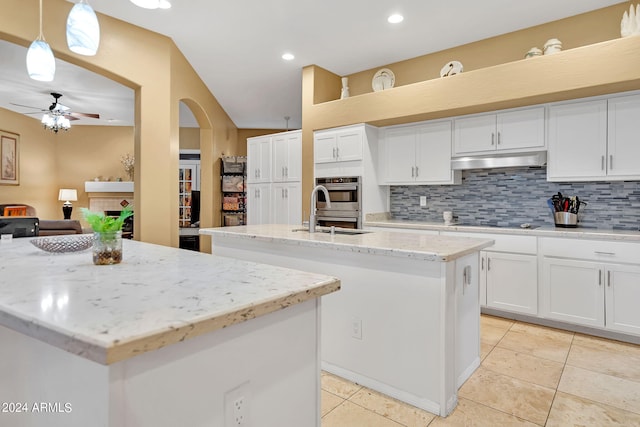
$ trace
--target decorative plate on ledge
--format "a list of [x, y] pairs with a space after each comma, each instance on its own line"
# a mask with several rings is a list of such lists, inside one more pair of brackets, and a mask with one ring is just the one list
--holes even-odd
[[462, 73], [463, 69], [463, 65], [458, 61], [452, 61], [448, 63], [441, 69], [440, 74], [441, 77], [445, 77], [457, 74]]
[[36, 247], [46, 252], [59, 253], [77, 252], [85, 250], [93, 246], [93, 234], [77, 234], [75, 235], [65, 235], [46, 237], [41, 237], [33, 239], [30, 242]]
[[384, 68], [377, 71], [374, 76], [372, 82], [372, 87], [375, 92], [380, 91], [387, 89], [393, 88], [395, 83], [395, 75], [390, 69]]

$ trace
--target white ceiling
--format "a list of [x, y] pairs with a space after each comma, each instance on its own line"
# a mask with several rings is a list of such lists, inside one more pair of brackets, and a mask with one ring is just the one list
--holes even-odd
[[[339, 75], [345, 75], [521, 29], [619, 3], [619, 0], [482, 0], [427, 1], [423, 0], [280, 0], [258, 1], [171, 0], [173, 8], [166, 10], [149, 10], [138, 8], [127, 0], [88, 0], [96, 11], [171, 37], [234, 122], [238, 128], [285, 128], [285, 116], [290, 116], [289, 128], [301, 128], [301, 68], [314, 63]], [[26, 48], [0, 41], [0, 107], [23, 113], [37, 110], [11, 105], [15, 103], [47, 109], [53, 99], [48, 93], [54, 91], [64, 94], [60, 102], [76, 112], [99, 113], [102, 119], [82, 119], [71, 124], [100, 124], [133, 125], [133, 91], [88, 71], [58, 60], [55, 80], [49, 84], [28, 79], [25, 63]], [[186, 107], [181, 109], [181, 125], [195, 126], [195, 120]], [[387, 24], [386, 17], [396, 11], [406, 17], [401, 24]], [[284, 52], [292, 52], [296, 59], [288, 62], [280, 59]], [[42, 116], [32, 114], [38, 121]]]

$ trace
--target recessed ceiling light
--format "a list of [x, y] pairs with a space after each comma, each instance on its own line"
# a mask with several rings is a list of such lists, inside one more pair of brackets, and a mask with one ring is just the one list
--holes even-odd
[[282, 55], [282, 59], [289, 61], [293, 60], [296, 57], [293, 54], [289, 53], [285, 53]]
[[394, 24], [402, 22], [404, 18], [402, 15], [398, 14], [391, 14], [387, 19], [388, 22]]

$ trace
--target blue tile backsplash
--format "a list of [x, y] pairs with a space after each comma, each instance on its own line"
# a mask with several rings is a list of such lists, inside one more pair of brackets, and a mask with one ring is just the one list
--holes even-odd
[[[640, 230], [640, 181], [557, 182], [546, 182], [546, 168], [533, 168], [482, 169], [462, 171], [462, 185], [432, 186], [390, 186], [391, 215], [395, 219], [435, 222], [442, 222], [442, 211], [451, 210], [457, 218], [457, 222], [465, 225], [518, 226], [523, 223], [535, 225], [555, 225], [546, 200], [559, 191], [564, 196], [577, 196], [588, 204], [580, 207], [578, 226], [584, 228]], [[427, 207], [421, 207], [419, 203], [419, 196], [427, 196]]]

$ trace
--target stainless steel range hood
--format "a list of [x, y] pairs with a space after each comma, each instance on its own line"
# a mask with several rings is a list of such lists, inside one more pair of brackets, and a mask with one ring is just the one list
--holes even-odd
[[547, 154], [545, 150], [538, 152], [501, 154], [477, 156], [472, 156], [452, 158], [451, 165], [453, 170], [481, 169], [492, 168], [517, 167], [542, 166], [546, 165], [547, 161]]

